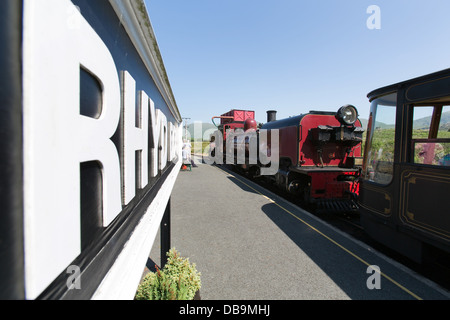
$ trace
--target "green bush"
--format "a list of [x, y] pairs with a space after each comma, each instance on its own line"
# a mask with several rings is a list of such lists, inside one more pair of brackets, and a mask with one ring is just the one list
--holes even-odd
[[201, 288], [200, 274], [196, 269], [196, 265], [190, 263], [188, 258], [182, 258], [174, 247], [167, 254], [168, 259], [166, 264], [162, 270], [157, 269], [155, 273], [151, 272], [146, 275], [141, 282], [137, 290], [135, 298], [137, 300], [193, 300], [195, 293]]

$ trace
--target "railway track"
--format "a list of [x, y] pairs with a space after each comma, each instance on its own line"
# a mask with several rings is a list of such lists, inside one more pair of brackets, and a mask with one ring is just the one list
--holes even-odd
[[369, 237], [360, 223], [359, 215], [354, 207], [347, 207], [328, 204], [324, 202], [317, 206], [306, 205], [291, 195], [287, 194], [275, 186], [261, 179], [253, 179], [227, 165], [217, 166], [240, 176], [240, 178], [249, 180], [292, 203], [306, 210], [317, 217], [345, 233], [370, 246], [397, 262], [402, 264], [426, 278], [434, 282], [447, 290], [450, 290], [450, 254], [435, 249], [431, 250], [431, 254], [427, 258], [427, 262], [423, 264], [419, 264], [403, 256], [397, 252], [383, 245]]

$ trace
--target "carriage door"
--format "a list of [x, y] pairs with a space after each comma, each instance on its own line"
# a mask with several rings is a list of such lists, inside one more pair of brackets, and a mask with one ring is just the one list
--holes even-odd
[[409, 106], [410, 119], [408, 124], [411, 129], [411, 135], [409, 152], [405, 158], [406, 162], [401, 166], [400, 179], [400, 190], [399, 217], [401, 222], [411, 228], [422, 231], [424, 236], [446, 242], [450, 241], [450, 115], [450, 99], [442, 99], [414, 104]]

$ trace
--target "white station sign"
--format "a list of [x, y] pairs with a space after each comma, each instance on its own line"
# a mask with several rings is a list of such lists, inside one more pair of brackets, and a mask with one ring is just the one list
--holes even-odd
[[[148, 92], [136, 89], [137, 84], [130, 70], [118, 70], [113, 56], [105, 43], [70, 0], [25, 0], [24, 4], [23, 57], [23, 113], [24, 147], [24, 195], [25, 281], [27, 298], [36, 298], [81, 253], [80, 224], [80, 163], [96, 160], [101, 169], [102, 182], [102, 213], [103, 227], [108, 227], [134, 197], [138, 189], [144, 189], [152, 177], [156, 177], [171, 162], [176, 162], [181, 152], [181, 133], [179, 120], [168, 121], [168, 116], [156, 106]], [[80, 114], [80, 69], [87, 71], [101, 86], [101, 113], [97, 119]], [[122, 148], [120, 151], [113, 141], [113, 136], [119, 129]]]

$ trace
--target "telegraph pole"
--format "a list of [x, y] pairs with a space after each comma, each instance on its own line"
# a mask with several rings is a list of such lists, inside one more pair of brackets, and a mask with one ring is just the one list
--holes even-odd
[[181, 119], [185, 120], [185, 138], [187, 141], [187, 120], [189, 120], [192, 118], [183, 118]]

